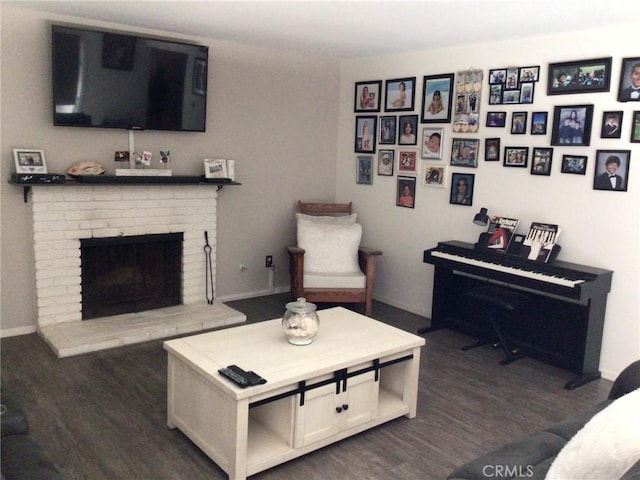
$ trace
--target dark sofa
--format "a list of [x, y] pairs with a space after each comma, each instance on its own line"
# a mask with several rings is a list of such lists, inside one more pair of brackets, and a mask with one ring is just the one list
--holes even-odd
[[[640, 388], [640, 360], [628, 366], [618, 377], [611, 388], [608, 398], [586, 411], [578, 414], [569, 419], [523, 439], [507, 444], [496, 450], [480, 457], [455, 469], [447, 479], [451, 480], [460, 480], [507, 479], [520, 478], [532, 480], [543, 480], [557, 455], [560, 451], [569, 441], [593, 416], [611, 404], [615, 399]], [[640, 480], [640, 460], [628, 470], [620, 480]]]
[[50, 458], [45, 451], [29, 434], [29, 428], [27, 418], [21, 406], [13, 394], [0, 386], [1, 414], [1, 439], [0, 443], [1, 457], [0, 471], [2, 480], [62, 480], [66, 478]]

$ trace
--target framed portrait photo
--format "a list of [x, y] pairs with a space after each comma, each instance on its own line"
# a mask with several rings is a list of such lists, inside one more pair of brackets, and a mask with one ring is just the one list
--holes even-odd
[[378, 175], [385, 176], [393, 176], [394, 171], [395, 151], [393, 150], [386, 150], [380, 149], [378, 153]]
[[512, 112], [511, 134], [525, 134], [526, 132], [527, 120], [528, 116], [528, 112], [525, 111], [521, 112]]
[[459, 138], [454, 138], [452, 141], [452, 148], [450, 161], [450, 165], [455, 166], [477, 168], [477, 157], [479, 150], [479, 139]]
[[399, 79], [386, 80], [385, 85], [385, 111], [411, 111], [414, 109], [415, 95], [415, 89], [416, 77], [408, 77]]
[[416, 177], [408, 176], [397, 176], [397, 182], [396, 205], [397, 206], [408, 208], [415, 208], [416, 179]]
[[554, 107], [554, 115], [551, 145], [558, 146], [590, 146], [591, 129], [593, 112], [594, 105], [578, 105], [558, 106]]
[[596, 150], [593, 190], [627, 191], [630, 158], [631, 154], [631, 150]]
[[515, 167], [526, 168], [528, 163], [528, 155], [529, 147], [511, 147], [507, 146], [504, 150], [504, 155], [503, 166], [508, 167]]
[[375, 153], [376, 147], [376, 137], [375, 133], [377, 130], [377, 116], [356, 116], [355, 147], [355, 153]]
[[585, 175], [586, 171], [587, 160], [587, 156], [576, 155], [572, 155], [564, 154], [562, 160], [561, 169], [561, 173], [581, 175]]
[[500, 161], [500, 148], [501, 138], [485, 138], [485, 161]]
[[398, 119], [398, 145], [417, 145], [417, 135], [418, 115], [400, 115]]
[[531, 135], [546, 135], [547, 131], [548, 112], [532, 112], [531, 121], [531, 125], [530, 129]]
[[610, 90], [612, 57], [600, 58], [567, 62], [553, 63], [549, 64], [547, 86], [547, 95], [575, 94], [582, 93], [607, 92]]
[[358, 156], [356, 160], [356, 183], [366, 185], [373, 185], [373, 156], [369, 155], [365, 156]]
[[43, 150], [17, 148], [13, 150], [15, 163], [16, 173], [23, 174], [46, 174], [47, 170], [44, 152]]
[[640, 57], [630, 57], [622, 59], [622, 63], [618, 93], [618, 101], [622, 102], [635, 101], [640, 101]]
[[473, 197], [475, 174], [452, 173], [451, 181], [450, 204], [471, 206], [473, 202]]
[[491, 111], [487, 112], [486, 125], [488, 127], [503, 128], [506, 124], [506, 111]]
[[551, 168], [553, 155], [553, 148], [542, 148], [534, 147], [532, 151], [532, 156], [531, 169], [530, 171], [531, 175], [535, 175], [550, 176], [551, 172]]
[[630, 142], [635, 143], [640, 143], [640, 111], [634, 111], [633, 113], [631, 133]]
[[380, 112], [381, 104], [382, 80], [377, 80], [375, 81], [371, 81], [355, 82], [354, 108], [354, 112]]
[[622, 121], [623, 117], [623, 111], [605, 111], [603, 113], [600, 138], [621, 138]]
[[422, 133], [422, 151], [421, 158], [427, 160], [441, 160], [442, 158], [444, 128], [434, 128], [424, 127]]
[[422, 177], [424, 186], [438, 188], [445, 188], [446, 184], [447, 166], [435, 164], [425, 163], [424, 173]]
[[380, 116], [379, 121], [380, 126], [379, 131], [379, 144], [396, 144], [397, 116]]
[[421, 123], [449, 123], [451, 120], [451, 110], [453, 98], [454, 73], [440, 75], [424, 76], [422, 104]]

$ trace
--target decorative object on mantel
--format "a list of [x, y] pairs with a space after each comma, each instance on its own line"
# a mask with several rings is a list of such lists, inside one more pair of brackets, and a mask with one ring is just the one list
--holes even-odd
[[15, 162], [16, 173], [23, 174], [46, 174], [47, 170], [45, 158], [43, 150], [19, 148], [14, 148], [13, 150]]
[[104, 174], [106, 170], [102, 165], [97, 162], [91, 161], [84, 161], [76, 164], [69, 168], [67, 172], [68, 175], [75, 178], [80, 176], [89, 175], [95, 176]]
[[227, 167], [227, 163], [226, 159], [204, 159], [205, 178], [210, 179], [220, 179], [229, 178], [228, 173]]
[[481, 95], [483, 71], [476, 69], [471, 69], [466, 71], [461, 71], [457, 73], [457, 78], [455, 98], [455, 110], [453, 128], [453, 132], [477, 133], [479, 129], [479, 115], [481, 100]]
[[316, 312], [316, 305], [307, 301], [301, 297], [294, 302], [290, 302], [286, 304], [286, 311], [282, 320], [282, 327], [289, 343], [300, 346], [312, 343], [319, 330], [319, 318]]

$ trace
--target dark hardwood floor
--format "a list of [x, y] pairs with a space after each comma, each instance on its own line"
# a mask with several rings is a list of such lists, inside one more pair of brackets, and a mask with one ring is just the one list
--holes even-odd
[[[401, 418], [251, 477], [256, 480], [402, 480], [443, 479], [458, 465], [514, 439], [541, 429], [605, 398], [612, 382], [601, 379], [572, 391], [562, 388], [572, 374], [528, 358], [500, 367], [501, 352], [487, 346], [464, 352], [459, 349], [470, 341], [468, 337], [446, 330], [429, 333], [422, 353], [417, 417], [412, 420]], [[4, 387], [9, 388], [19, 397], [28, 415], [32, 434], [48, 451], [53, 459], [71, 478], [92, 480], [227, 479], [226, 475], [179, 431], [166, 428], [166, 356], [161, 340], [58, 360], [36, 334], [1, 339], [1, 370]], [[280, 317], [289, 298], [288, 293], [228, 302], [231, 307], [247, 314], [249, 323]], [[426, 324], [427, 319], [375, 301], [373, 317], [413, 333]]]

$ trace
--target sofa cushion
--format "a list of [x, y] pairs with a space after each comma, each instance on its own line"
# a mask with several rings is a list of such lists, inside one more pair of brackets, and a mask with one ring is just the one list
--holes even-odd
[[552, 426], [546, 429], [546, 431], [560, 436], [567, 441], [574, 437], [578, 431], [582, 429], [587, 422], [595, 415], [612, 403], [612, 400], [605, 400], [600, 402], [584, 412], [579, 412], [570, 418]]
[[16, 398], [5, 388], [3, 388], [1, 394], [1, 400], [0, 411], [2, 412], [0, 418], [1, 426], [0, 428], [2, 437], [10, 435], [27, 434], [29, 430], [27, 418], [22, 408]]
[[356, 272], [360, 270], [358, 260], [358, 250], [362, 234], [362, 226], [356, 223], [343, 225], [339, 224], [317, 223], [299, 217], [297, 225], [298, 246], [305, 250], [304, 263], [304, 272], [333, 272], [337, 273]]
[[575, 435], [559, 453], [548, 472], [546, 479], [551, 480], [563, 480], [569, 478], [619, 479], [632, 466], [640, 459], [640, 424], [637, 420], [637, 415], [640, 410], [640, 388], [612, 402], [609, 406], [598, 413]]

